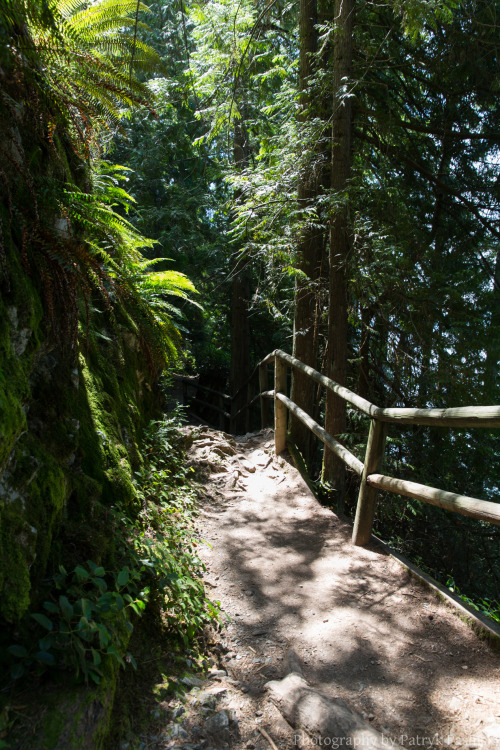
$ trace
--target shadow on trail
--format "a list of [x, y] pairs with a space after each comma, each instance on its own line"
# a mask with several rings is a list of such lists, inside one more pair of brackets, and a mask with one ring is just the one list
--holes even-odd
[[[380, 547], [356, 548], [350, 542], [351, 528], [306, 493], [284, 496], [277, 485], [252, 501], [206, 508], [218, 525], [218, 541], [224, 554], [227, 574], [242, 592], [234, 619], [242, 642], [255, 643], [255, 632], [267, 633], [267, 641], [262, 641], [264, 651], [281, 638], [297, 650], [304, 664], [304, 676], [311, 684], [345, 700], [370, 719], [379, 730], [404, 745], [426, 747], [450, 744], [458, 714], [452, 702], [464, 703], [480, 695], [485, 675], [493, 669], [498, 677], [499, 658], [450, 611], [414, 580]], [[476, 737], [482, 728], [470, 727], [470, 746], [477, 746]], [[253, 679], [240, 670], [235, 662], [233, 671], [240, 680]], [[261, 677], [281, 677], [270, 668]]]

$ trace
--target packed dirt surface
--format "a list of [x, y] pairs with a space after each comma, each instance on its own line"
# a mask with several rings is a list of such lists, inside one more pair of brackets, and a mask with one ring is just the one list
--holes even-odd
[[230, 620], [215, 651], [208, 677], [194, 686], [181, 708], [172, 709], [177, 728], [169, 729], [158, 746], [202, 750], [216, 748], [269, 750], [319, 746], [321, 742], [291, 728], [270, 699], [265, 683], [285, 676], [289, 650], [297, 653], [307, 682], [331, 696], [341, 698], [385, 736], [389, 748], [396, 743], [404, 747], [500, 748], [500, 657], [459, 618], [457, 612], [417, 581], [381, 547], [357, 548], [350, 543], [351, 526], [319, 504], [287, 456], [276, 458], [271, 430], [235, 438], [207, 428], [185, 427], [184, 432], [192, 440], [189, 459], [203, 478], [204, 496], [199, 526], [208, 543], [201, 553], [207, 567], [206, 586], [212, 600], [219, 600]]

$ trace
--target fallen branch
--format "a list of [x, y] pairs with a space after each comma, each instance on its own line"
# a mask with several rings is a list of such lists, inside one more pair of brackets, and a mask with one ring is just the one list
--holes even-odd
[[273, 750], [278, 750], [278, 749], [276, 745], [264, 728], [258, 727], [259, 732], [263, 735], [264, 738], [268, 741], [271, 746]]

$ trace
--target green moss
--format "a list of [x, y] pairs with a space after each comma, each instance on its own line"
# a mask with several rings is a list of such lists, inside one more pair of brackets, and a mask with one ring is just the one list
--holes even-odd
[[[63, 347], [49, 331], [47, 302], [61, 294], [61, 279], [51, 272], [51, 229], [58, 218], [58, 201], [54, 200], [56, 180], [84, 183], [88, 176], [79, 158], [65, 142], [65, 135], [56, 132], [51, 150], [16, 120], [11, 124], [21, 143], [23, 161], [37, 174], [34, 191], [12, 169], [9, 173], [9, 205], [0, 205], [0, 242], [5, 249], [7, 273], [0, 271], [0, 647], [23, 640], [30, 649], [34, 623], [28, 613], [41, 611], [44, 583], [62, 563], [70, 569], [89, 558], [107, 565], [115, 555], [116, 541], [110, 531], [110, 506], [119, 504], [134, 512], [137, 503], [132, 474], [143, 464], [138, 445], [142, 428], [150, 420], [155, 404], [135, 325], [124, 309], [95, 311], [94, 300], [79, 300], [82, 321], [79, 359], [69, 345]], [[99, 687], [55, 691], [48, 707], [44, 693], [40, 717], [44, 725], [43, 737], [32, 747], [100, 747], [107, 732], [118, 667], [111, 661]], [[30, 245], [29, 223], [34, 217], [35, 192], [45, 230], [42, 258], [39, 245]], [[54, 327], [63, 336], [65, 318], [60, 317]], [[31, 271], [25, 267], [26, 259], [31, 259]], [[5, 649], [0, 648], [1, 659], [7, 658]], [[2, 662], [0, 672], [9, 674]], [[25, 736], [17, 743], [24, 746]]]
[[64, 473], [52, 456], [28, 433], [19, 441], [11, 460], [11, 470], [2, 477], [3, 496], [6, 500], [0, 508], [0, 589], [2, 593], [0, 600], [0, 615], [8, 622], [18, 621], [29, 607], [32, 579], [36, 581], [44, 575], [51, 549], [52, 539], [58, 529], [66, 496], [66, 482]]
[[0, 613], [7, 622], [14, 622], [19, 620], [29, 607], [31, 583], [30, 578], [30, 561], [34, 560], [33, 539], [33, 533], [28, 524], [17, 517], [8, 519], [2, 518], [0, 529], [0, 588], [2, 595], [0, 602]]
[[9, 267], [8, 288], [0, 297], [0, 470], [4, 467], [19, 436], [26, 428], [26, 418], [23, 406], [29, 395], [29, 387], [28, 378], [34, 354], [38, 347], [39, 339], [38, 330], [41, 318], [41, 306], [33, 288], [18, 259], [9, 257]]

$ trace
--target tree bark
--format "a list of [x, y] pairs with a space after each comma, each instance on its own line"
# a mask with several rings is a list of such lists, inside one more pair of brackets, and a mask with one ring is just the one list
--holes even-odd
[[357, 393], [363, 398], [371, 401], [370, 376], [370, 348], [371, 332], [370, 325], [373, 314], [371, 307], [363, 307], [360, 314], [361, 324], [361, 339], [358, 354], [360, 360], [358, 372], [358, 386]]
[[[231, 311], [230, 316], [231, 338], [230, 387], [230, 393], [234, 397], [248, 379], [250, 372], [250, 335], [249, 312], [250, 279], [245, 260], [238, 256], [235, 262], [232, 272], [231, 287]], [[241, 170], [248, 165], [248, 154], [247, 133], [242, 120], [236, 120], [234, 126], [233, 158], [236, 169]], [[238, 434], [245, 431], [245, 413], [230, 422], [232, 431]], [[231, 410], [233, 415], [244, 406], [246, 399], [246, 388], [237, 398], [233, 399]]]
[[[297, 267], [305, 276], [296, 278], [295, 293], [293, 347], [293, 356], [312, 367], [316, 367], [317, 353], [317, 336], [315, 336], [317, 308], [316, 304], [324, 233], [315, 226], [306, 226], [303, 231], [299, 246]], [[310, 91], [311, 77], [314, 71], [313, 56], [317, 48], [317, 0], [301, 0], [299, 28], [300, 38], [299, 78], [300, 106], [299, 122], [306, 123], [312, 114], [313, 102]], [[321, 181], [317, 166], [306, 165], [298, 181], [298, 200], [299, 208], [306, 209], [315, 204]], [[292, 383], [292, 400], [308, 414], [312, 414], [314, 406], [315, 385], [312, 380], [299, 371], [294, 371]], [[304, 424], [292, 416], [290, 423], [291, 437], [307, 464], [310, 458], [311, 448], [311, 434]]]
[[486, 350], [485, 379], [485, 396], [492, 404], [498, 403], [500, 396], [499, 392], [500, 376], [499, 370], [500, 368], [500, 250], [496, 257], [493, 281], [493, 287], [491, 301], [491, 316], [489, 330], [490, 334]]
[[[352, 120], [350, 98], [345, 96], [348, 89], [352, 66], [352, 40], [354, 0], [335, 0], [334, 79], [331, 186], [335, 202], [331, 217], [330, 228], [329, 287], [328, 349], [327, 366], [327, 375], [343, 386], [346, 380], [348, 335], [347, 326], [347, 288], [346, 269], [349, 252], [349, 219], [347, 189], [351, 166], [351, 140]], [[331, 451], [325, 450], [323, 465], [323, 480], [331, 485], [336, 494], [336, 506], [339, 511], [343, 508], [345, 482], [345, 466]], [[346, 403], [332, 392], [328, 392], [326, 400], [325, 429], [334, 437], [345, 431], [346, 417]]]

